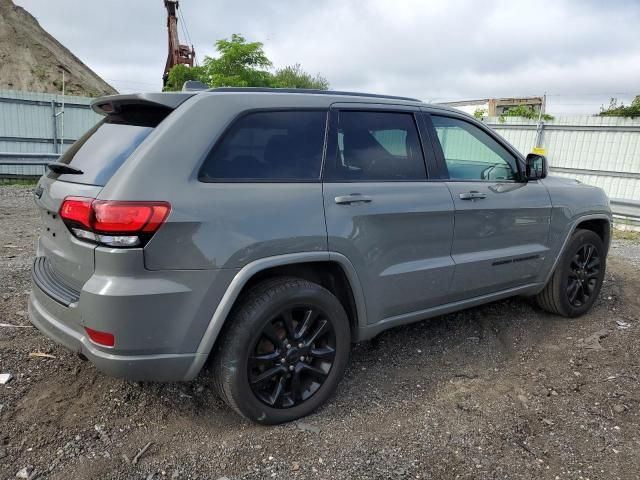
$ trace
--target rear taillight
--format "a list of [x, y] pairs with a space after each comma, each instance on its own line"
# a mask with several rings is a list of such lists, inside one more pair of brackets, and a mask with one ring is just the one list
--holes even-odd
[[166, 202], [120, 201], [97, 200], [84, 197], [67, 197], [62, 204], [59, 212], [61, 217], [74, 236], [81, 239], [104, 245], [116, 247], [135, 247], [144, 245], [165, 221], [171, 209], [170, 204]]

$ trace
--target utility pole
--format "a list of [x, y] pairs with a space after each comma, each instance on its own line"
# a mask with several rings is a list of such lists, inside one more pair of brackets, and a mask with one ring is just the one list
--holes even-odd
[[70, 73], [69, 69], [65, 66], [61, 64], [58, 65], [62, 72], [62, 92], [61, 109], [54, 117], [61, 116], [61, 130], [60, 141], [57, 153], [63, 153], [64, 143], [64, 123], [65, 101], [65, 72]]
[[540, 107], [539, 112], [536, 130], [535, 144], [531, 152], [541, 155], [546, 155], [546, 150], [543, 146], [544, 124], [543, 119], [543, 115], [546, 110], [546, 92], [545, 92], [542, 99], [542, 103]]

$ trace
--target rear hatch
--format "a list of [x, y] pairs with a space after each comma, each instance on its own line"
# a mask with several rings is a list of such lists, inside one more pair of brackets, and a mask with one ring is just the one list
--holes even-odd
[[102, 189], [116, 172], [162, 120], [178, 105], [191, 96], [184, 95], [179, 103], [176, 94], [154, 94], [106, 97], [95, 102], [93, 109], [107, 115], [58, 158], [57, 164], [67, 165], [73, 173], [65, 173], [64, 167], [55, 169], [60, 173], [49, 170], [40, 180], [35, 192], [35, 201], [42, 217], [42, 229], [40, 233], [36, 266], [52, 288], [78, 292], [94, 272], [94, 252], [96, 245], [76, 238], [71, 233], [59, 215], [60, 208], [66, 197], [77, 197], [96, 198]]

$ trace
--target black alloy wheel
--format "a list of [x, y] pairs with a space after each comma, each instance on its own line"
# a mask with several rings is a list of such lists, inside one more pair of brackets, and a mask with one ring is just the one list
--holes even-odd
[[583, 229], [577, 229], [573, 233], [560, 258], [553, 273], [543, 289], [536, 297], [538, 305], [548, 312], [571, 318], [580, 316], [588, 312], [595, 302], [603, 284], [606, 267], [606, 249], [603, 239], [595, 231]]
[[248, 363], [249, 379], [252, 391], [262, 402], [274, 408], [289, 408], [306, 401], [317, 392], [326, 379], [333, 365], [336, 353], [336, 340], [334, 328], [321, 310], [314, 306], [286, 307], [265, 325], [251, 352]]
[[312, 413], [334, 393], [346, 369], [351, 345], [351, 329], [349, 319], [343, 306], [334, 294], [319, 284], [296, 277], [276, 277], [262, 281], [251, 288], [238, 300], [236, 307], [228, 319], [225, 330], [217, 342], [218, 347], [213, 360], [213, 379], [220, 397], [234, 410], [248, 419], [263, 424], [277, 424], [294, 420]]
[[583, 245], [576, 253], [571, 262], [568, 276], [567, 289], [567, 296], [570, 304], [574, 307], [578, 308], [588, 303], [596, 291], [598, 285], [600, 274], [600, 255], [595, 245], [589, 243]]

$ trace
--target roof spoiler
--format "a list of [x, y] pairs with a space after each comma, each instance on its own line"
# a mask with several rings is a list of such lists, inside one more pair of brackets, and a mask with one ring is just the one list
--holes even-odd
[[185, 92], [173, 92], [171, 93], [147, 93], [107, 96], [96, 99], [91, 104], [91, 108], [97, 113], [103, 115], [107, 115], [121, 111], [126, 106], [138, 105], [143, 106], [161, 108], [172, 110], [176, 108], [189, 98], [195, 93]]

